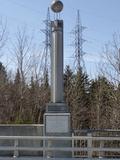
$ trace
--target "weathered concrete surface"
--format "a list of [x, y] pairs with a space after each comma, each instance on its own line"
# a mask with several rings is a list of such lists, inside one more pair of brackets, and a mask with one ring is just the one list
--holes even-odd
[[[31, 124], [33, 125], [0, 125], [0, 136], [42, 136], [43, 134], [43, 125], [35, 125]], [[20, 140], [19, 143], [20, 146], [23, 147], [31, 146], [32, 147], [41, 147], [43, 144], [41, 140], [41, 142], [36, 140]], [[40, 152], [19, 152], [19, 155], [22, 156], [40, 156], [43, 154]], [[5, 146], [14, 146], [14, 144], [13, 140], [0, 140], [0, 146], [4, 147]], [[12, 158], [13, 154], [13, 151], [3, 151], [1, 152], [0, 150], [0, 156], [11, 156]]]

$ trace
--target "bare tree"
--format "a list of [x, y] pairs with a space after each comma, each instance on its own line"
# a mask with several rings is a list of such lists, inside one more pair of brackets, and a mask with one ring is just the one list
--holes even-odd
[[[3, 21], [1, 17], [0, 22], [0, 52], [5, 45], [8, 38], [7, 25], [7, 21]], [[2, 55], [2, 53], [0, 53], [0, 58]]]
[[16, 36], [16, 40], [13, 44], [13, 51], [12, 51], [16, 58], [17, 62], [17, 68], [19, 69], [22, 81], [23, 83], [25, 80], [25, 78], [26, 76], [30, 70], [31, 64], [30, 65], [31, 59], [31, 55], [32, 43], [33, 39], [32, 35], [30, 38], [28, 35], [26, 31], [26, 28], [21, 28], [23, 29], [18, 29]]
[[103, 52], [103, 61], [100, 67], [100, 69], [103, 75], [105, 75], [108, 79], [114, 83], [116, 83], [118, 85], [120, 82], [120, 34], [115, 33], [114, 32], [112, 41], [107, 43], [108, 44], [105, 44]]
[[20, 75], [20, 83], [18, 89], [19, 94], [20, 94], [19, 105], [19, 107], [20, 105], [19, 110], [21, 116], [22, 114], [26, 108], [24, 107], [28, 107], [24, 104], [26, 103], [25, 97], [28, 98], [25, 96], [27, 91], [26, 83], [26, 79], [30, 76], [28, 76], [30, 72], [31, 68], [31, 54], [32, 48], [33, 36], [28, 36], [27, 32], [26, 27], [25, 27], [21, 29], [19, 28], [18, 28], [15, 39], [15, 42], [13, 43], [12, 44], [13, 47], [12, 48], [11, 54], [14, 56], [13, 59], [14, 60]]
[[109, 79], [109, 81], [113, 83], [114, 89], [112, 93], [111, 95], [110, 93], [110, 98], [113, 102], [112, 106], [113, 112], [112, 117], [111, 115], [113, 125], [113, 129], [114, 127], [118, 128], [119, 124], [120, 116], [119, 117], [120, 113], [120, 89], [119, 91], [120, 83], [120, 34], [115, 33], [114, 32], [112, 41], [108, 42], [104, 47], [103, 57], [104, 59], [104, 64], [103, 62], [100, 68], [102, 74]]

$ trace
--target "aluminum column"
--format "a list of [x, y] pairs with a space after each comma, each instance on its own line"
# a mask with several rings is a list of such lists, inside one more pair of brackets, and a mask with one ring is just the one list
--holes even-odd
[[51, 102], [54, 103], [62, 103], [64, 101], [63, 96], [63, 20], [56, 20], [51, 22], [51, 30], [52, 28], [51, 41], [51, 70], [52, 74], [51, 72]]

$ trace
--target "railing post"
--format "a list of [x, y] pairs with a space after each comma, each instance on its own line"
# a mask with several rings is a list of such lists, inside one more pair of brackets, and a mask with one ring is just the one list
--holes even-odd
[[[101, 150], [104, 146], [104, 141], [100, 141], [100, 148]], [[102, 151], [100, 150], [99, 154], [99, 158], [102, 158], [104, 156]]]
[[88, 152], [88, 158], [92, 158], [92, 134], [90, 133], [87, 134], [88, 138], [87, 144]]
[[18, 139], [15, 139], [14, 142], [14, 155], [13, 156], [14, 158], [19, 156], [19, 152], [17, 148], [19, 144], [18, 143]]
[[46, 141], [47, 140], [43, 139], [43, 158], [45, 158], [46, 150]]
[[74, 146], [75, 148], [74, 143], [74, 133], [72, 133], [72, 158], [74, 158]]

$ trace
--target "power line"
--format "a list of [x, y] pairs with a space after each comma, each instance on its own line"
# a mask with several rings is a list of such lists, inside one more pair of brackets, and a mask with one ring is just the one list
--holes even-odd
[[31, 8], [27, 6], [22, 3], [17, 2], [14, 0], [12, 0], [8, 2], [11, 2], [16, 5], [20, 7], [24, 8], [28, 10], [30, 10], [36, 13], [41, 14], [39, 11], [33, 8]]
[[[17, 17], [13, 16], [12, 17], [9, 13], [8, 15], [4, 13], [0, 12], [0, 14], [2, 17], [6, 17], [4, 18], [15, 23], [15, 25], [20, 25], [18, 23], [19, 23], [22, 25], [27, 25], [27, 20], [23, 20], [23, 18], [21, 19]], [[35, 27], [36, 26], [38, 27], [38, 23], [37, 25], [35, 25], [32, 21], [28, 21], [29, 27], [31, 27], [33, 30]], [[4, 4], [8, 6], [10, 5], [6, 4]], [[8, 2], [10, 2], [14, 0], [12, 0]], [[15, 2], [11, 2], [13, 3]], [[15, 3], [17, 3], [16, 1]], [[30, 9], [29, 7], [28, 9]], [[17, 23], [15, 22], [19, 22]], [[0, 3], [1, 3], [1, 2], [0, 1]], [[35, 10], [35, 12], [36, 12], [36, 11]], [[40, 12], [39, 11], [39, 13], [40, 13]]]

